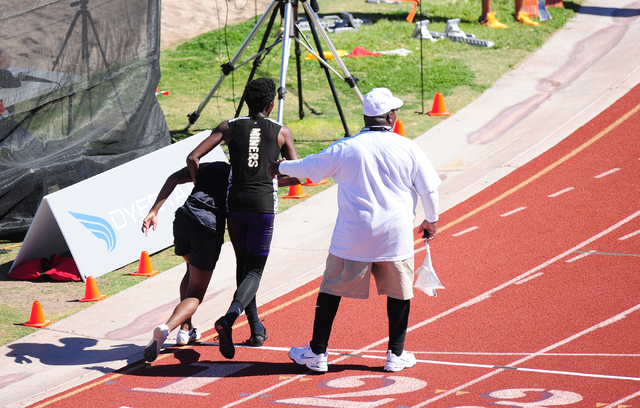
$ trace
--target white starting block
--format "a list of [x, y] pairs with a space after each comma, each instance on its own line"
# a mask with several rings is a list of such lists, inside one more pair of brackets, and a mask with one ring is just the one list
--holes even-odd
[[[447, 38], [456, 42], [464, 42], [468, 44], [476, 46], [491, 47], [495, 45], [491, 40], [476, 39], [474, 34], [466, 34], [459, 28], [460, 18], [453, 19], [447, 20], [447, 24], [444, 33], [430, 31], [426, 30], [429, 22], [430, 21], [426, 20], [416, 23], [416, 28], [411, 38], [427, 38], [432, 41], [436, 41], [436, 39]], [[428, 31], [428, 35], [424, 33]]]
[[412, 35], [411, 38], [426, 39], [432, 42], [437, 42], [438, 40], [432, 36], [428, 29], [429, 20], [425, 20], [416, 22], [416, 26]]
[[[319, 20], [321, 25], [325, 31], [333, 33], [338, 33], [351, 30], [357, 30], [362, 24], [371, 24], [370, 20], [363, 20], [358, 18], [354, 18], [352, 14], [347, 12], [342, 12], [341, 17], [337, 15], [330, 15], [324, 16]], [[298, 22], [297, 26], [300, 31], [310, 31], [309, 23], [306, 19]]]

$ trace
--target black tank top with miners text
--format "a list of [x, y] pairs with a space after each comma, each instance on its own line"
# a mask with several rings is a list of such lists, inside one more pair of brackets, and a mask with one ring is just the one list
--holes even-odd
[[280, 147], [278, 143], [278, 136], [282, 125], [276, 121], [268, 118], [259, 118], [239, 117], [228, 121], [230, 130], [230, 139], [228, 143], [231, 167], [230, 183], [228, 198], [228, 211], [252, 211], [274, 214], [277, 210], [277, 180], [269, 176], [268, 169], [269, 163], [279, 160], [280, 153]]

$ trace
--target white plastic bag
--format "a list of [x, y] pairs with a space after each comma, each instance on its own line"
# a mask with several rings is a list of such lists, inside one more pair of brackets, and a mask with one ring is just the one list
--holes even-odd
[[415, 288], [420, 290], [430, 296], [437, 296], [436, 289], [444, 289], [444, 287], [439, 280], [432, 265], [429, 244], [427, 241], [426, 246], [426, 255], [422, 266], [419, 267], [415, 272], [418, 276], [414, 285]]

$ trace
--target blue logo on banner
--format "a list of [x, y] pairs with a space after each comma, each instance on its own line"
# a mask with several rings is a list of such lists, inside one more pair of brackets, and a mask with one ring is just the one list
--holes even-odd
[[116, 236], [114, 231], [110, 224], [105, 219], [95, 216], [71, 212], [69, 212], [73, 217], [77, 219], [96, 237], [106, 242], [108, 252], [110, 252], [116, 247]]

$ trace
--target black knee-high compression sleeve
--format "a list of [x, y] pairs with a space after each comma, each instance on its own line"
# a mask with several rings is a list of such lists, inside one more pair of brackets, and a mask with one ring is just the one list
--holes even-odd
[[242, 275], [239, 280], [238, 287], [234, 295], [232, 303], [226, 316], [227, 323], [232, 326], [236, 319], [255, 298], [261, 279], [264, 268], [267, 260], [267, 256], [258, 256], [246, 252], [246, 261], [244, 267], [244, 273], [237, 275]]
[[338, 309], [341, 297], [325, 293], [319, 293], [317, 299], [314, 322], [313, 337], [310, 346], [312, 350], [315, 354], [325, 353], [328, 346], [329, 337], [331, 333], [332, 325]]
[[257, 306], [256, 301], [254, 297], [245, 308], [245, 313], [252, 333], [265, 333], [264, 327], [260, 321], [260, 318], [257, 311]]
[[410, 310], [410, 300], [401, 300], [388, 297], [387, 300], [387, 312], [389, 324], [389, 336], [388, 349], [392, 351], [397, 356], [401, 355], [404, 349], [404, 345], [408, 323], [408, 319]]

